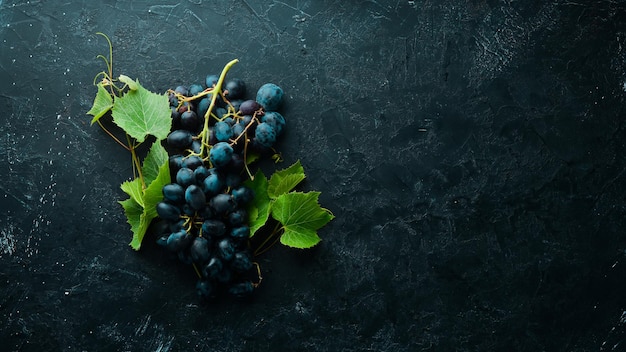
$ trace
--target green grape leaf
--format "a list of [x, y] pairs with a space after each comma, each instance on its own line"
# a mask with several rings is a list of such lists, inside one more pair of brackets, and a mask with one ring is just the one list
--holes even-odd
[[151, 216], [150, 221], [157, 216], [156, 209], [156, 205], [163, 199], [162, 188], [171, 182], [170, 175], [169, 164], [167, 160], [160, 166], [157, 177], [148, 185], [145, 191], [144, 198], [144, 208], [147, 215]]
[[157, 176], [154, 179], [145, 189], [142, 200], [144, 204], [140, 215], [138, 221], [134, 219], [133, 222], [138, 222], [135, 226], [129, 221], [133, 235], [132, 241], [128, 244], [135, 250], [139, 250], [146, 232], [152, 220], [157, 217], [156, 206], [162, 199], [162, 187], [171, 182], [170, 178], [169, 165], [167, 159], [159, 168]]
[[253, 199], [248, 205], [247, 210], [249, 219], [250, 237], [254, 235], [258, 229], [262, 227], [267, 222], [270, 213], [271, 203], [267, 193], [268, 181], [266, 177], [260, 169], [255, 173], [254, 180], [248, 180], [245, 184], [254, 191], [255, 195]]
[[163, 94], [157, 94], [149, 91], [144, 88], [137, 82], [137, 89], [129, 91], [121, 97], [116, 99], [112, 111], [113, 121], [129, 135], [139, 142], [143, 142], [149, 134], [156, 137], [158, 141], [165, 139], [169, 133], [171, 126], [171, 110], [167, 96]]
[[92, 126], [96, 122], [113, 107], [113, 98], [101, 82], [97, 86], [97, 93], [93, 104], [91, 109], [86, 113], [94, 116], [91, 121]]
[[136, 202], [131, 198], [121, 201], [117, 202], [121, 204], [124, 209], [127, 221], [131, 227], [131, 231], [134, 233], [138, 232], [140, 225], [140, 218], [143, 212], [143, 207]]
[[125, 193], [129, 195], [132, 200], [142, 207], [144, 207], [144, 201], [143, 188], [141, 179], [137, 178], [131, 181], [126, 181], [122, 183], [120, 187]]
[[158, 142], [152, 143], [152, 145], [146, 157], [143, 162], [142, 171], [145, 183], [148, 185], [156, 179], [159, 174], [160, 168], [168, 160], [168, 156], [167, 152], [163, 146]]
[[119, 81], [123, 82], [124, 83], [128, 86], [130, 90], [137, 90], [140, 86], [138, 82], [127, 76], [122, 74], [122, 75], [119, 76]]
[[305, 176], [303, 168], [299, 160], [295, 163], [286, 169], [274, 172], [269, 181], [267, 192], [269, 197], [272, 199], [276, 199], [281, 195], [289, 192], [298, 184], [305, 179]]
[[284, 232], [280, 239], [281, 243], [287, 246], [298, 248], [309, 248], [315, 246], [321, 240], [317, 234], [317, 230], [325, 225], [335, 217], [330, 211], [321, 207], [318, 202], [319, 192], [291, 192], [281, 195], [275, 200], [271, 210], [272, 217], [282, 224]]

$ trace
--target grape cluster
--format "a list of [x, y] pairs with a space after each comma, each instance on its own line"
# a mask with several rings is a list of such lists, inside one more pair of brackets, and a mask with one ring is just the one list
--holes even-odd
[[249, 174], [245, 159], [252, 151], [262, 155], [271, 150], [285, 126], [285, 118], [277, 111], [283, 99], [283, 90], [272, 82], [259, 87], [255, 100], [246, 100], [246, 84], [240, 79], [227, 80], [220, 89], [215, 89], [219, 79], [218, 75], [207, 75], [204, 85], [179, 86], [169, 92], [172, 120], [172, 130], [166, 140], [172, 182], [162, 188], [163, 200], [157, 204], [156, 210], [160, 218], [166, 222], [165, 230], [156, 242], [175, 255], [184, 263], [193, 265], [199, 277], [196, 287], [199, 295], [205, 298], [214, 298], [221, 292], [227, 292], [238, 298], [249, 296], [261, 281], [259, 265], [254, 263], [249, 242], [250, 232], [246, 207], [254, 198], [254, 192], [243, 184]]

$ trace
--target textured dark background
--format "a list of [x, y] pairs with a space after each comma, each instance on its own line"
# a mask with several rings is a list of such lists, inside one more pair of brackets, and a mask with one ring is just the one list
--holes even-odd
[[[489, 0], [415, 1], [119, 1], [0, 1], [0, 212], [0, 349], [10, 351], [122, 351], [623, 351], [626, 319], [625, 186], [626, 5], [620, 1]], [[149, 89], [162, 92], [177, 85], [200, 82], [235, 57], [240, 60], [229, 75], [245, 79], [252, 90], [270, 80], [286, 90], [287, 132], [279, 147], [287, 165], [300, 158], [309, 178], [302, 189], [322, 191], [320, 202], [337, 216], [320, 234], [324, 240], [317, 249], [304, 252], [275, 247], [260, 259], [265, 279], [252, 302], [201, 303], [195, 295], [193, 270], [169, 261], [150, 241], [139, 254], [129, 249], [130, 234], [117, 201], [124, 197], [118, 185], [131, 175], [129, 155], [89, 122], [88, 111], [96, 91], [91, 80], [105, 66], [94, 57], [107, 53], [106, 42], [94, 32], [108, 33], [114, 44], [114, 71], [138, 78]]]

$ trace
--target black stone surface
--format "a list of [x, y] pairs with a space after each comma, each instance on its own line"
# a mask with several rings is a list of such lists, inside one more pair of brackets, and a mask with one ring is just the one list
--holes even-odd
[[[623, 351], [626, 319], [625, 184], [626, 5], [620, 1], [417, 1], [114, 1], [4, 1], [0, 1], [0, 178], [0, 339], [6, 351], [553, 351]], [[104, 67], [95, 55], [106, 54], [106, 43], [96, 32], [108, 33], [114, 43], [114, 71], [138, 78], [146, 88], [157, 91], [202, 81], [207, 73], [216, 73], [233, 57], [241, 60], [230, 73], [256, 88], [269, 80], [285, 88], [288, 129], [279, 147], [287, 165], [300, 158], [309, 177], [302, 189], [322, 191], [320, 201], [337, 216], [321, 233], [323, 241], [318, 248], [305, 252], [276, 247], [259, 258], [265, 277], [252, 302], [203, 303], [196, 297], [194, 272], [169, 260], [151, 243], [137, 254], [127, 246], [131, 236], [117, 201], [124, 197], [118, 186], [131, 175], [129, 155], [90, 122], [87, 112], [95, 94], [92, 77]]]

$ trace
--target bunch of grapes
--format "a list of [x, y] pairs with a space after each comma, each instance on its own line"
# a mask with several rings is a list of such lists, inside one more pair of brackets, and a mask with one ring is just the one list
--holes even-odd
[[246, 84], [240, 79], [230, 79], [217, 89], [218, 75], [207, 75], [205, 85], [179, 86], [169, 92], [172, 120], [172, 131], [166, 139], [172, 183], [162, 187], [163, 201], [157, 204], [156, 211], [166, 226], [157, 243], [178, 257], [181, 262], [193, 265], [199, 278], [196, 287], [199, 295], [205, 298], [214, 298], [222, 292], [227, 292], [236, 297], [241, 298], [249, 296], [261, 281], [260, 268], [253, 261], [249, 242], [250, 232], [246, 207], [254, 198], [254, 192], [243, 184], [250, 174], [247, 165], [247, 158], [252, 153], [263, 155], [273, 151], [273, 147], [285, 126], [285, 118], [277, 111], [283, 99], [283, 90], [275, 84], [267, 83], [259, 88], [255, 100], [246, 100]]

